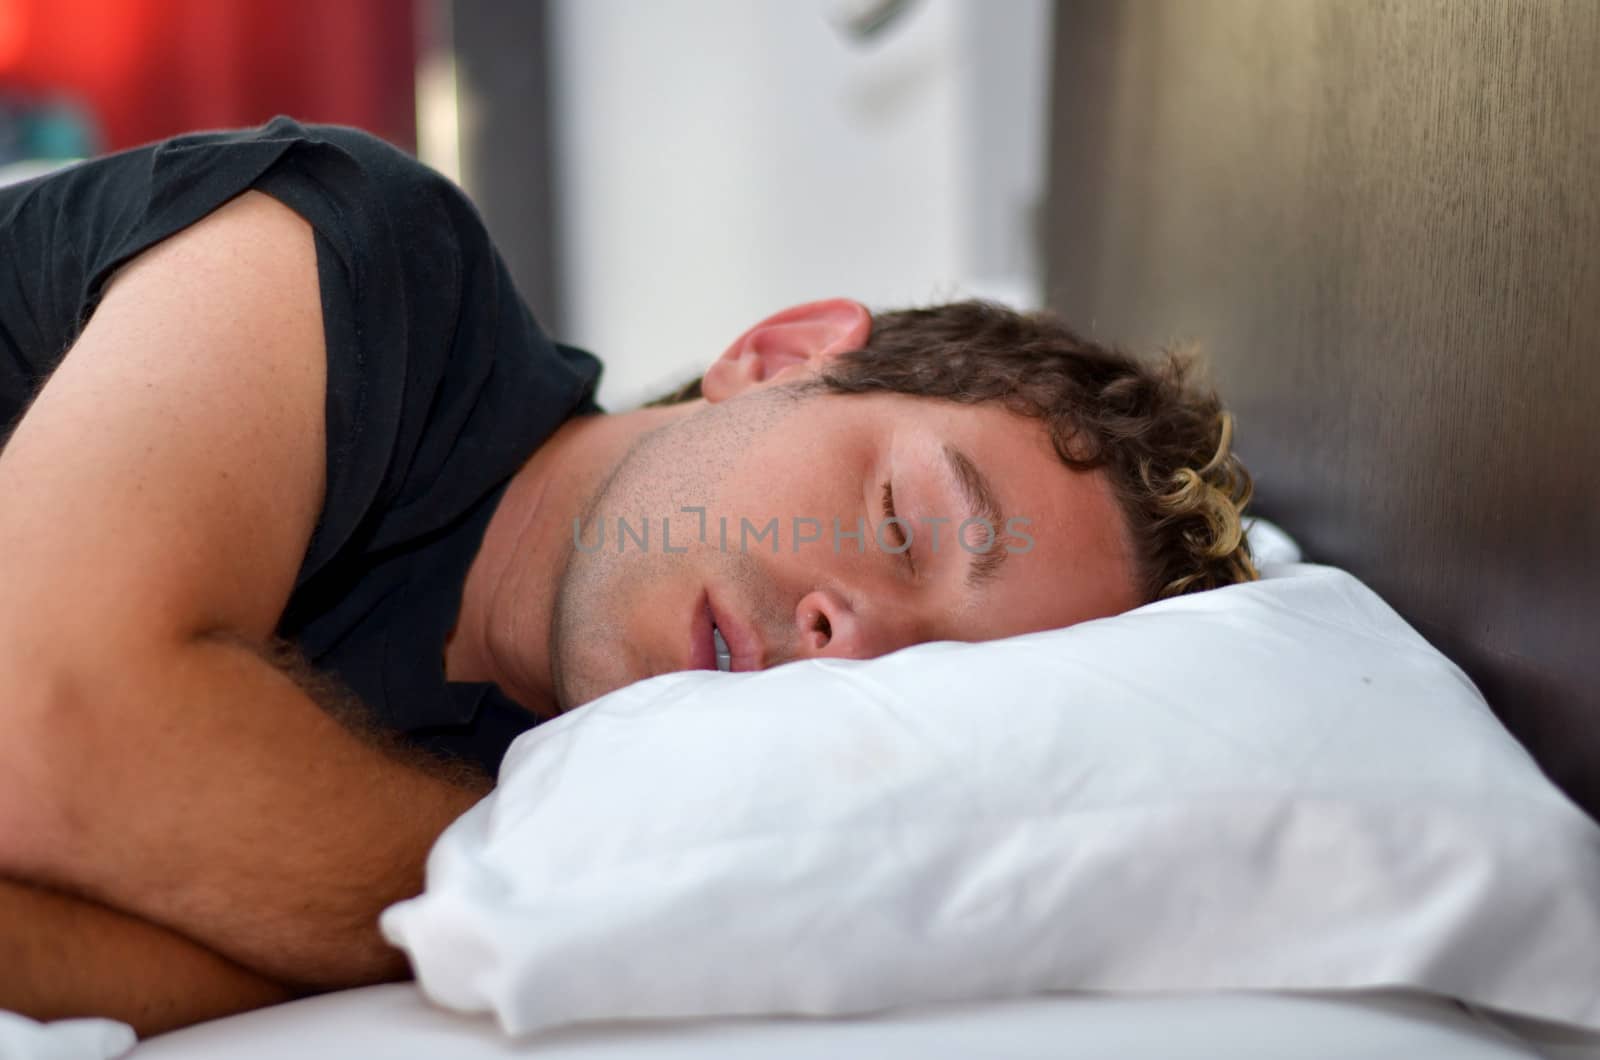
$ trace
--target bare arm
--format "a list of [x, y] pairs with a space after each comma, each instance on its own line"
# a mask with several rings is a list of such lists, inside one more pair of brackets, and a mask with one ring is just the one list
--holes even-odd
[[31, 737], [49, 771], [34, 787], [52, 794], [16, 831], [5, 870], [165, 925], [248, 967], [276, 979], [329, 988], [404, 977], [404, 958], [380, 939], [375, 919], [383, 906], [420, 892], [425, 855], [439, 832], [484, 794], [399, 762], [361, 740], [309, 700], [294, 682], [237, 642], [217, 638], [122, 667], [125, 692], [57, 703], [58, 734]]
[[285, 606], [323, 499], [325, 356], [312, 232], [299, 217], [265, 196], [250, 193], [127, 265], [0, 457], [0, 686], [11, 694], [0, 702], [0, 875], [41, 883], [153, 922], [271, 978], [326, 987], [402, 976], [405, 961], [377, 935], [376, 913], [389, 902], [417, 891], [427, 850], [439, 831], [483, 793], [399, 762], [337, 723], [261, 654]]
[[0, 925], [28, 925], [28, 931], [0, 931], [0, 1009], [21, 1012], [41, 1021], [99, 1015], [129, 1023], [141, 1037], [197, 1022], [294, 998], [292, 990], [246, 970], [176, 934], [137, 919], [79, 899], [0, 879]]

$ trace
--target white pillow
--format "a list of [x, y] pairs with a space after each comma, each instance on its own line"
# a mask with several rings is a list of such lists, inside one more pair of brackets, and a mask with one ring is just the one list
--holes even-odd
[[1461, 673], [1351, 576], [1326, 567], [1279, 565], [1261, 582], [1160, 602], [1112, 619], [982, 645], [928, 644], [869, 662], [811, 661], [753, 674], [677, 673], [629, 687], [521, 736], [505, 760], [497, 790], [444, 833], [429, 858], [426, 894], [385, 911], [384, 934], [408, 953], [423, 990], [438, 1003], [468, 1011], [491, 1010], [512, 1034], [584, 1020], [788, 1013], [843, 1014], [937, 1001], [993, 999], [1050, 991], [1418, 988], [1517, 1013], [1600, 1028], [1600, 829], [1547, 781]]

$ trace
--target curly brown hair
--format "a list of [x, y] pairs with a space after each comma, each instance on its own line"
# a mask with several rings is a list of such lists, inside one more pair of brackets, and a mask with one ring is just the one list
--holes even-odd
[[[1056, 453], [1067, 466], [1080, 471], [1104, 470], [1126, 519], [1141, 599], [1150, 601], [1258, 578], [1243, 529], [1242, 513], [1252, 494], [1251, 476], [1231, 449], [1232, 420], [1214, 391], [1198, 380], [1197, 358], [1185, 351], [1167, 351], [1151, 363], [1083, 338], [1051, 312], [1019, 312], [991, 302], [966, 301], [931, 307], [875, 313], [867, 346], [829, 361], [810, 385], [837, 394], [888, 392], [973, 404], [991, 402], [1044, 423]], [[699, 396], [698, 381], [661, 400], [661, 404]]]

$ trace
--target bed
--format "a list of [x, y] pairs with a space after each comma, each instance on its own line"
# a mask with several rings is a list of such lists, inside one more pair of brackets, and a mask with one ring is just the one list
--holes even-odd
[[1537, 1060], [1564, 1055], [1581, 1056], [1582, 1043], [1549, 1028], [1523, 1028], [1521, 1033], [1457, 1007], [1418, 997], [1212, 996], [1153, 998], [1057, 998], [945, 1007], [862, 1019], [814, 1021], [781, 1019], [601, 1026], [558, 1031], [517, 1041], [504, 1037], [489, 1020], [466, 1017], [429, 1006], [409, 985], [391, 985], [305, 1001], [161, 1036], [135, 1049], [137, 1060], [277, 1060], [341, 1060], [359, 1055], [404, 1060], [443, 1057], [477, 1060], [535, 1056], [550, 1060], [796, 1058], [818, 1057], [938, 1060], [977, 1057], [1011, 1060], [1118, 1057], [1127, 1060], [1239, 1060], [1294, 1057], [1298, 1060], [1347, 1060], [1350, 1056], [1447, 1057], [1451, 1060]]
[[[1259, 510], [1294, 534], [1311, 557], [1352, 571], [1471, 674], [1500, 718], [1557, 784], [1591, 815], [1600, 814], [1600, 560], [1600, 497], [1593, 463], [1600, 452], [1600, 140], [1600, 7], [1503, 0], [1424, 5], [1264, 0], [1084, 0], [1057, 8], [1051, 195], [1044, 223], [1051, 305], [1094, 332], [1142, 349], [1190, 338], [1201, 341], [1238, 417], [1242, 450], [1258, 477]], [[758, 1019], [591, 1025], [508, 1040], [488, 1020], [431, 1007], [410, 984], [322, 997], [162, 1036], [135, 1049], [138, 1060], [217, 1056], [695, 1057], [736, 1056], [1557, 1056], [1600, 1055], [1595, 1040], [1549, 1025], [1500, 1020], [1442, 998], [1383, 993], [1063, 996], [905, 1010], [844, 1020]]]

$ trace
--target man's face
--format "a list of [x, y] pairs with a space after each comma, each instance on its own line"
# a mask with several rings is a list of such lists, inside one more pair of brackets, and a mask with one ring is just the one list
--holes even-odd
[[1123, 522], [1103, 474], [1074, 472], [1059, 462], [1040, 423], [991, 405], [970, 406], [893, 394], [838, 395], [786, 385], [762, 388], [695, 410], [638, 440], [595, 496], [561, 580], [552, 626], [551, 658], [562, 711], [644, 677], [715, 665], [713, 625], [729, 645], [734, 670], [753, 670], [811, 657], [865, 658], [931, 640], [978, 641], [1062, 626], [1123, 611], [1137, 605]]

